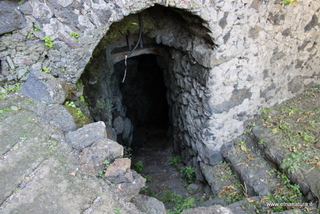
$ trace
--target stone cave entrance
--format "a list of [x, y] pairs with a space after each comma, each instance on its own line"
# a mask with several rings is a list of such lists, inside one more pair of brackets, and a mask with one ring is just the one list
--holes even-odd
[[[170, 164], [174, 153], [182, 158], [180, 163], [194, 168], [196, 180], [200, 182], [206, 182], [201, 172], [199, 161], [204, 158], [209, 159], [208, 150], [205, 143], [216, 138], [210, 130], [210, 117], [212, 113], [208, 105], [211, 94], [208, 88], [208, 82], [210, 78], [210, 65], [215, 44], [211, 37], [204, 21], [199, 17], [185, 10], [160, 6], [155, 6], [134, 14], [124, 17], [121, 21], [113, 23], [94, 51], [91, 59], [81, 77], [89, 112], [94, 121], [104, 121], [107, 127], [107, 137], [134, 151], [134, 159], [150, 157], [144, 160], [144, 166], [159, 179], [173, 180], [173, 186], [181, 180]], [[127, 54], [131, 52], [134, 47], [137, 47], [130, 57], [125, 60]], [[162, 160], [161, 167], [155, 161]]]

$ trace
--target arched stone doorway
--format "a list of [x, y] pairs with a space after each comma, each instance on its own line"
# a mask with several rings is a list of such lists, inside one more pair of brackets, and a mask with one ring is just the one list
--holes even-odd
[[200, 18], [184, 10], [156, 6], [140, 12], [143, 28], [142, 41], [135, 51], [127, 61], [127, 66], [125, 66], [125, 55], [129, 53], [138, 41], [140, 27], [137, 14], [127, 16], [122, 21], [112, 24], [108, 32], [96, 48], [81, 78], [85, 88], [85, 92], [92, 116], [96, 121], [103, 120], [109, 127], [109, 136], [127, 146], [131, 146], [135, 139], [135, 130], [140, 127], [151, 123], [154, 125], [164, 119], [162, 125], [166, 124], [166, 129], [170, 128], [174, 144], [174, 151], [179, 153], [182, 157], [184, 162], [199, 169], [198, 160], [206, 156], [201, 155], [206, 154], [204, 142], [215, 138], [207, 123], [212, 113], [207, 106], [210, 95], [207, 85], [209, 74], [211, 55], [215, 46]]

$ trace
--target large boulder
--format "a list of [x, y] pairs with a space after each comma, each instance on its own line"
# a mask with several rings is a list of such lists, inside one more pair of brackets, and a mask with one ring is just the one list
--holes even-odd
[[104, 123], [105, 122], [100, 121], [98, 122], [89, 124], [75, 131], [72, 131], [66, 134], [66, 141], [71, 144], [73, 148], [78, 149], [80, 150], [90, 146], [95, 142], [100, 139], [108, 137], [107, 136], [106, 131], [106, 127]]
[[24, 94], [36, 100], [44, 102], [48, 104], [62, 104], [65, 100], [68, 95], [69, 90], [72, 86], [66, 82], [66, 81], [60, 78], [56, 78], [49, 74], [41, 72], [36, 70], [32, 70], [29, 75], [26, 81], [21, 88], [20, 93]]

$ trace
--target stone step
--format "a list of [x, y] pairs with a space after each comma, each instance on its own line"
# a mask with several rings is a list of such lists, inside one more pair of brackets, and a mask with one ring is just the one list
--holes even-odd
[[[298, 168], [293, 172], [291, 172], [287, 169], [281, 169], [293, 183], [300, 185], [300, 190], [304, 195], [306, 200], [315, 202], [317, 200], [319, 204], [320, 194], [320, 188], [319, 184], [320, 168], [318, 165], [320, 162], [316, 159], [312, 161], [315, 162], [311, 164], [302, 160], [298, 162], [299, 159], [295, 160], [291, 160], [292, 167], [295, 164], [299, 164], [299, 168]], [[283, 148], [283, 140], [280, 134], [277, 135], [273, 134], [271, 130], [261, 126], [257, 126], [253, 128], [252, 133], [254, 137], [256, 142], [264, 140], [263, 144], [258, 145], [259, 149], [269, 162], [280, 168], [283, 159], [293, 152], [288, 149]], [[304, 157], [306, 157], [307, 151], [302, 150], [301, 152], [305, 152]], [[318, 150], [314, 149], [317, 154]], [[320, 203], [319, 206], [320, 209]]]
[[222, 153], [223, 157], [232, 165], [233, 169], [239, 176], [243, 184], [246, 191], [249, 196], [266, 196], [270, 192], [276, 191], [274, 190], [281, 187], [281, 181], [274, 172], [275, 168], [268, 163], [254, 146], [255, 143], [249, 136], [245, 135], [239, 138], [237, 142], [234, 143], [234, 146], [224, 149]]

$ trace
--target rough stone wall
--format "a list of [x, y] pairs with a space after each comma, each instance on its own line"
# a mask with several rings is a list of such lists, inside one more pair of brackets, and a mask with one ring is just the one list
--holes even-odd
[[[318, 55], [319, 33], [319, 18], [320, 2], [311, 0], [301, 0], [294, 6], [283, 7], [278, 0], [263, 1], [259, 0], [221, 1], [204, 0], [200, 1], [188, 0], [177, 0], [167, 1], [157, 0], [149, 1], [139, 0], [133, 1], [125, 0], [121, 1], [115, 0], [106, 1], [100, 0], [52, 0], [42, 1], [30, 0], [20, 5], [16, 2], [14, 10], [15, 16], [19, 16], [19, 23], [15, 23], [15, 28], [10, 32], [4, 31], [1, 22], [0, 31], [0, 80], [1, 84], [24, 81], [30, 70], [35, 69], [39, 70], [45, 67], [49, 69], [52, 75], [63, 78], [70, 82], [75, 83], [81, 75], [93, 54], [96, 47], [107, 32], [112, 23], [119, 21], [130, 14], [138, 13], [157, 4], [186, 10], [200, 17], [204, 21], [203, 25], [211, 31], [210, 35], [219, 47], [211, 51], [196, 40], [190, 47], [188, 62], [194, 62], [208, 71], [208, 77], [204, 83], [198, 84], [199, 79], [186, 78], [187, 84], [192, 82], [191, 94], [205, 92], [205, 95], [210, 95], [199, 111], [206, 111], [210, 114], [209, 119], [202, 127], [200, 140], [194, 144], [199, 154], [199, 159], [207, 163], [212, 163], [218, 160], [219, 149], [224, 144], [242, 133], [247, 120], [251, 119], [263, 107], [268, 107], [292, 97], [301, 91], [304, 86], [319, 84], [319, 68], [320, 60]], [[185, 126], [193, 132], [199, 122], [195, 114], [191, 114], [195, 109], [189, 111], [182, 106], [179, 111], [185, 111], [184, 119], [193, 121]], [[159, 41], [170, 47], [179, 45], [179, 37], [172, 35], [168, 31], [167, 38], [154, 36]], [[45, 46], [42, 38], [47, 35], [54, 39], [52, 48]], [[71, 36], [72, 31], [80, 35], [79, 39]], [[189, 134], [196, 139], [200, 132]], [[0, 7], [4, 8], [6, 1], [0, 1]], [[171, 56], [179, 56], [184, 59], [177, 51]], [[191, 71], [198, 71], [196, 64]]]

